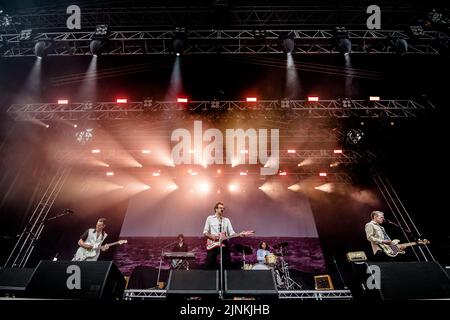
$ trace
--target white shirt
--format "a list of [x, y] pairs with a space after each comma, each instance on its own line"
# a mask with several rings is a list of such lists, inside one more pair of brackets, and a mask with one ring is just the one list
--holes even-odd
[[[228, 236], [235, 234], [235, 233], [232, 226], [230, 221], [228, 218], [224, 217], [220, 220], [217, 216], [218, 215], [211, 215], [207, 217], [204, 228], [203, 234], [219, 235], [221, 231], [222, 232], [225, 232], [225, 235]], [[219, 222], [222, 221], [222, 225], [220, 229], [221, 222]]]

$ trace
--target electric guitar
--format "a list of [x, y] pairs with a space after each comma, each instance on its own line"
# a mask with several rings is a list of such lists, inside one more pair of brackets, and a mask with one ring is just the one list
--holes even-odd
[[220, 240], [215, 240], [207, 239], [207, 241], [206, 246], [207, 250], [211, 250], [215, 248], [220, 246], [220, 244], [223, 248], [225, 245], [222, 241], [237, 237], [244, 236], [252, 236], [256, 233], [253, 231], [242, 231], [241, 233], [237, 233], [233, 235], [229, 236], [226, 236], [225, 233], [221, 233], [220, 236], [221, 236]]
[[430, 243], [427, 239], [421, 240], [416, 241], [418, 242], [412, 242], [399, 244], [400, 240], [396, 239], [393, 239], [390, 245], [384, 244], [378, 244], [378, 245], [382, 250], [384, 253], [390, 257], [395, 257], [400, 254], [405, 254], [405, 251], [399, 247], [404, 247], [404, 248], [417, 245], [426, 245]]
[[119, 241], [107, 244], [108, 245], [99, 246], [95, 246], [91, 249], [86, 249], [82, 247], [79, 247], [72, 261], [83, 261], [89, 259], [96, 258], [92, 260], [96, 260], [100, 254], [101, 249], [102, 249], [107, 246], [111, 247], [112, 246], [126, 244], [128, 240], [119, 240]]

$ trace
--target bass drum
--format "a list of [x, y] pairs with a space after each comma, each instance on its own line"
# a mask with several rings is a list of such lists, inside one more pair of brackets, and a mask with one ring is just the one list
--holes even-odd
[[264, 264], [255, 264], [252, 269], [253, 270], [269, 270], [272, 269], [268, 266]]

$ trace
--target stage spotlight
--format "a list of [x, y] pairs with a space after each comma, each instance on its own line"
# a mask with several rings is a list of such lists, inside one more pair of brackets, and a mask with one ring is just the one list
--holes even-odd
[[389, 44], [398, 54], [403, 55], [407, 53], [408, 47], [408, 45], [407, 40], [399, 37], [393, 37], [389, 39]]
[[144, 149], [143, 151], [142, 149], [142, 154], [149, 154], [152, 152], [149, 150]]
[[339, 39], [339, 44], [340, 52], [345, 55], [347, 55], [351, 53], [351, 49], [352, 45], [350, 39], [346, 38], [341, 38], [343, 39]]
[[240, 175], [243, 176], [247, 176], [247, 172], [240, 172]]
[[228, 187], [229, 191], [231, 192], [235, 192], [239, 190], [239, 185], [237, 184], [230, 184]]
[[200, 191], [206, 193], [210, 190], [210, 186], [206, 183], [201, 183], [200, 186]]
[[296, 150], [292, 149], [287, 150], [287, 153], [290, 154], [295, 154], [296, 152]]
[[278, 175], [282, 176], [286, 176], [287, 174], [287, 173], [283, 171], [278, 173], [280, 174]]
[[357, 145], [361, 143], [364, 136], [364, 132], [360, 129], [355, 129], [353, 128], [349, 130], [346, 135], [346, 142], [351, 145]]
[[160, 172], [153, 172], [152, 175], [154, 177], [159, 177], [160, 176]]
[[60, 105], [66, 105], [70, 102], [66, 99], [59, 99], [57, 103]]
[[127, 103], [127, 99], [125, 98], [118, 98], [117, 100], [116, 98], [116, 103], [121, 104], [125, 104]]
[[90, 52], [95, 56], [97, 56], [101, 54], [105, 45], [105, 41], [100, 39], [92, 39], [90, 43]]
[[284, 53], [288, 54], [292, 54], [292, 52], [294, 52], [295, 47], [295, 43], [293, 39], [290, 37], [280, 37], [280, 44], [282, 48]]
[[107, 171], [106, 176], [113, 176], [114, 174], [114, 172], [108, 172]]
[[98, 38], [102, 37], [102, 38], [107, 36], [109, 32], [109, 26], [107, 25], [98, 25], [95, 30], [94, 37]]
[[370, 96], [369, 99], [369, 101], [379, 101], [380, 99], [380, 97], [378, 96]]
[[93, 154], [97, 154], [100, 153], [100, 150], [98, 149], [94, 149], [90, 152]]
[[246, 100], [246, 102], [257, 102], [257, 98], [255, 97], [247, 97]]
[[335, 38], [337, 42], [337, 47], [338, 47], [341, 54], [346, 55], [350, 55], [351, 51], [352, 44], [349, 38], [348, 30], [344, 27], [335, 27], [334, 32]]
[[308, 101], [311, 102], [315, 102], [319, 101], [319, 97], [315, 96], [308, 96]]
[[348, 98], [344, 98], [342, 101], [342, 107], [345, 108], [350, 108], [352, 107], [351, 100]]
[[333, 192], [335, 189], [335, 188], [334, 184], [330, 183], [328, 183], [318, 186], [317, 185], [314, 189], [329, 193]]
[[87, 128], [87, 129], [80, 131], [75, 134], [75, 136], [78, 142], [82, 144], [86, 144], [88, 142], [92, 140], [94, 133], [92, 128]]
[[36, 43], [34, 47], [34, 52], [36, 56], [42, 58], [46, 56], [51, 45], [51, 42], [41, 40], [37, 42]]
[[188, 101], [188, 99], [187, 98], [179, 97], [177, 99], [178, 104], [179, 103], [187, 103]]
[[29, 41], [31, 39], [33, 31], [32, 29], [26, 29], [21, 31], [19, 35], [19, 41]]
[[179, 55], [183, 53], [186, 48], [187, 39], [186, 36], [186, 29], [183, 27], [177, 27], [176, 29], [175, 27], [174, 35], [172, 41], [172, 46], [173, 50], [178, 57]]
[[46, 123], [45, 127], [48, 128], [51, 126], [47, 124]]
[[334, 152], [332, 153], [337, 154], [342, 154], [343, 153], [342, 149], [336, 149], [332, 151]]
[[321, 177], [326, 177], [327, 175], [328, 174], [324, 172], [320, 172], [319, 175]]

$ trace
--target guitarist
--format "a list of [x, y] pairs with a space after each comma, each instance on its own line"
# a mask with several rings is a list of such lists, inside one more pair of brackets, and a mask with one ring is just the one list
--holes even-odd
[[[232, 225], [229, 219], [223, 216], [225, 209], [224, 202], [217, 202], [214, 207], [215, 214], [207, 217], [205, 224], [203, 233], [206, 238], [214, 241], [218, 241], [224, 236], [228, 237], [236, 234], [233, 229]], [[218, 246], [212, 249], [207, 250], [206, 267], [208, 269], [216, 269], [215, 265], [217, 258], [220, 254], [220, 247]], [[224, 269], [230, 269], [231, 257], [227, 240], [222, 243], [226, 245], [222, 249], [223, 256], [222, 259]]]
[[[382, 244], [391, 245], [392, 242], [390, 238], [387, 234], [383, 226], [380, 225], [384, 222], [384, 213], [380, 211], [372, 211], [371, 214], [371, 221], [365, 225], [365, 230], [367, 239], [371, 244], [373, 252], [373, 261], [380, 262], [385, 262], [394, 261], [394, 258], [388, 257], [381, 249], [378, 244]], [[400, 249], [405, 249], [400, 246]]]
[[[106, 224], [106, 218], [101, 218], [97, 221], [95, 229], [93, 228], [86, 230], [84, 234], [79, 238], [78, 245], [83, 248], [89, 250], [96, 248], [101, 247], [101, 251], [105, 251], [109, 249], [109, 246], [107, 245], [101, 246], [104, 241], [107, 237], [107, 233], [105, 232]], [[97, 261], [99, 255], [97, 254], [96, 256], [86, 259], [86, 261]]]

